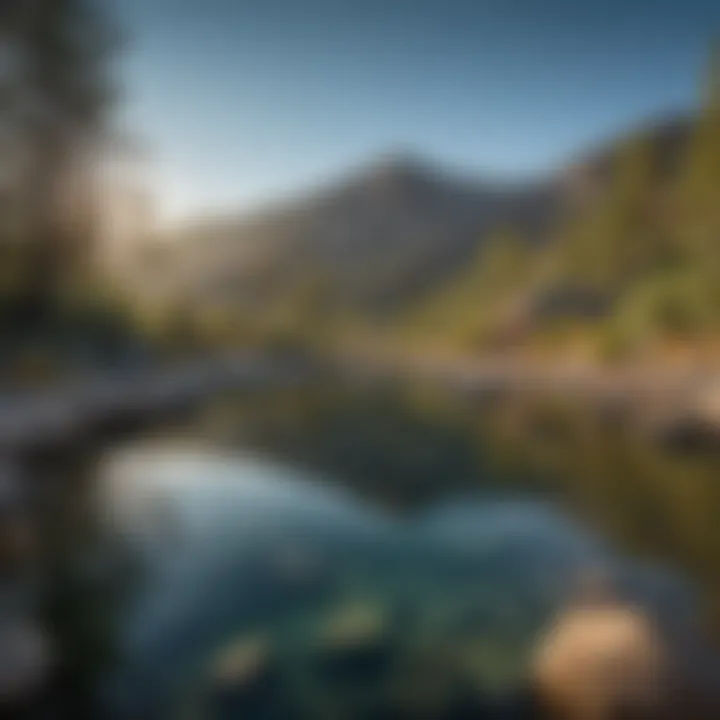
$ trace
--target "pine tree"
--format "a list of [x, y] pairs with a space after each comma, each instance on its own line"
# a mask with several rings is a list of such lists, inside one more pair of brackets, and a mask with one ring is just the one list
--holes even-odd
[[676, 235], [680, 244], [690, 252], [714, 255], [716, 246], [720, 243], [720, 43], [712, 51], [704, 102], [699, 115], [694, 133], [689, 143], [685, 165], [679, 179], [677, 197]]
[[91, 255], [97, 204], [93, 195], [97, 185], [94, 174], [108, 134], [109, 117], [114, 89], [109, 66], [116, 41], [111, 27], [92, 0], [8, 0], [2, 4], [0, 41], [4, 61], [0, 89], [0, 141], [6, 162], [1, 201], [14, 212], [4, 217], [0, 240], [21, 245], [25, 258], [25, 300], [37, 308], [54, 303], [59, 291], [81, 271]]
[[660, 241], [653, 215], [655, 187], [655, 153], [651, 137], [640, 136], [632, 139], [619, 149], [614, 158], [608, 184], [599, 200], [578, 218], [574, 218], [565, 230], [561, 242], [562, 251], [565, 256], [565, 272], [575, 280], [614, 292], [646, 270], [659, 259]]

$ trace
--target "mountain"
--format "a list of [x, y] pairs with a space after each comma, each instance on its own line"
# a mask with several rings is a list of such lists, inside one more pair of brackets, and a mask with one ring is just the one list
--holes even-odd
[[303, 283], [322, 282], [332, 290], [332, 296], [347, 305], [384, 311], [443, 282], [474, 256], [489, 231], [508, 224], [521, 229], [532, 238], [540, 238], [557, 205], [558, 193], [553, 183], [518, 186], [485, 183], [437, 168], [415, 157], [388, 156], [299, 199], [280, 204], [250, 216], [227, 217], [195, 222], [179, 230], [173, 240], [177, 255], [172, 263], [180, 285], [191, 297], [208, 302], [260, 301]]
[[261, 305], [313, 284], [321, 284], [332, 301], [363, 311], [384, 312], [421, 297], [451, 280], [477, 253], [493, 229], [512, 228], [529, 242], [544, 242], [555, 222], [573, 207], [594, 199], [608, 183], [617, 154], [628, 144], [641, 137], [651, 142], [660, 172], [673, 172], [694, 126], [689, 119], [680, 118], [643, 126], [595, 147], [538, 183], [520, 184], [489, 182], [449, 171], [411, 155], [388, 155], [307, 194], [251, 214], [199, 219], [175, 230], [159, 263], [162, 273], [150, 272], [150, 282], [156, 290], [163, 277], [169, 285], [167, 291], [192, 303]]

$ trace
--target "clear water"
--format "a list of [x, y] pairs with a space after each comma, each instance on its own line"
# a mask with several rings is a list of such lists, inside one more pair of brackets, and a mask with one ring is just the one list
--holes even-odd
[[[131, 548], [142, 569], [125, 623], [122, 670], [115, 683], [115, 702], [136, 717], [142, 712], [161, 717], [207, 716], [207, 690], [218, 654], [229, 645], [253, 642], [271, 651], [288, 687], [300, 698], [328, 698], [332, 683], [319, 669], [325, 656], [332, 657], [328, 637], [331, 618], [354, 613], [374, 618], [374, 631], [396, 647], [396, 656], [450, 651], [479, 685], [498, 688], [521, 681], [535, 639], [582, 570], [610, 560], [611, 552], [605, 543], [546, 503], [515, 498], [467, 496], [441, 500], [429, 509], [409, 515], [393, 515], [311, 474], [251, 456], [154, 447], [116, 456], [107, 473], [103, 504], [106, 521]], [[377, 689], [371, 683], [362, 689], [367, 698]]]

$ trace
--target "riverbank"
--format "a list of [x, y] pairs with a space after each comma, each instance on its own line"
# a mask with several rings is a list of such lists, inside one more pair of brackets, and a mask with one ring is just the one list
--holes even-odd
[[349, 376], [359, 373], [362, 378], [393, 379], [437, 383], [452, 390], [484, 397], [513, 396], [541, 397], [584, 404], [588, 409], [617, 422], [627, 422], [634, 430], [664, 439], [689, 435], [720, 440], [720, 362], [693, 359], [648, 361], [613, 365], [569, 358], [532, 358], [509, 354], [479, 357], [385, 352], [377, 355], [356, 351], [339, 355], [337, 365], [340, 372]]

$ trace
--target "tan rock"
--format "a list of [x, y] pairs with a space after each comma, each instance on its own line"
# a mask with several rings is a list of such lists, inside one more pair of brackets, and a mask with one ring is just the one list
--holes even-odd
[[[585, 584], [581, 596], [560, 614], [541, 639], [531, 662], [531, 678], [533, 693], [546, 717], [570, 720], [672, 720], [680, 717], [690, 720], [703, 720], [718, 717], [713, 711], [716, 694], [720, 689], [709, 676], [712, 671], [710, 656], [695, 655], [691, 659], [688, 649], [700, 647], [697, 638], [680, 637], [673, 629], [663, 627], [646, 608], [615, 598], [597, 579]], [[681, 633], [691, 632], [687, 627]]]

